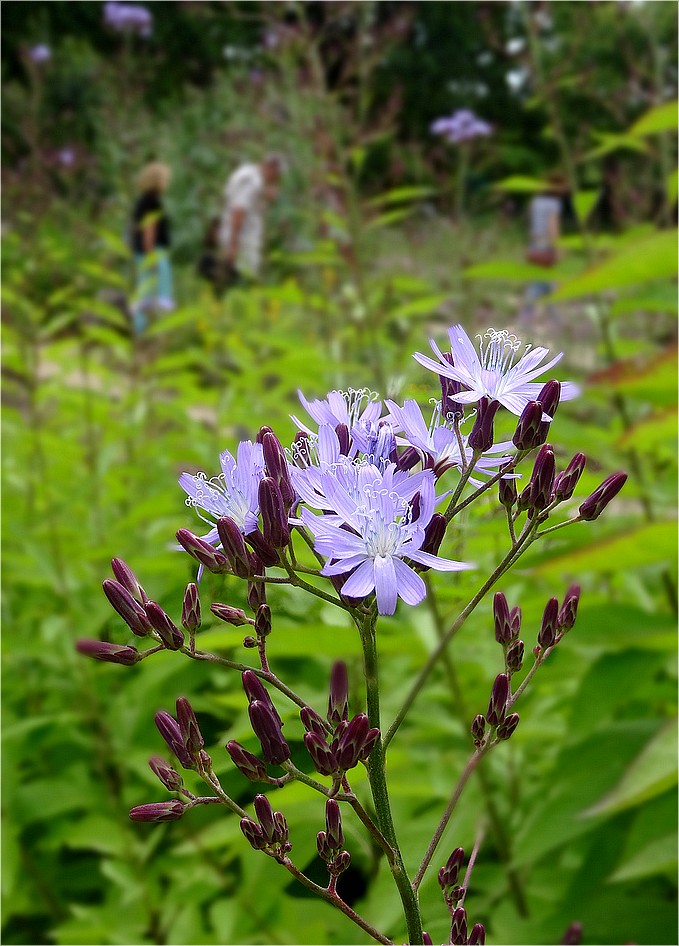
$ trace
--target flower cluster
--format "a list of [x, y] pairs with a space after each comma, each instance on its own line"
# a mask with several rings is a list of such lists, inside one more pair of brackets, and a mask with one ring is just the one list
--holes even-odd
[[49, 46], [43, 42], [32, 47], [28, 51], [28, 57], [33, 63], [40, 64], [48, 62], [52, 57], [52, 52]]
[[440, 118], [434, 121], [430, 127], [432, 134], [439, 135], [451, 143], [458, 144], [479, 137], [489, 136], [492, 132], [491, 125], [479, 118], [470, 109], [459, 109], [450, 116]]
[[134, 33], [142, 37], [149, 37], [152, 32], [153, 17], [149, 10], [144, 6], [139, 4], [116, 2], [116, 0], [109, 0], [104, 5], [104, 23], [116, 31]]

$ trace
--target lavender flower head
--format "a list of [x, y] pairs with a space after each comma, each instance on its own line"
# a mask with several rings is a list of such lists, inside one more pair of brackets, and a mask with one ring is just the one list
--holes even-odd
[[115, 0], [110, 0], [104, 4], [104, 23], [117, 31], [135, 33], [142, 37], [147, 37], [151, 35], [153, 18], [149, 10], [145, 7], [139, 4], [115, 2]]
[[[519, 417], [530, 400], [536, 400], [543, 386], [533, 380], [557, 363], [562, 358], [563, 352], [542, 365], [549, 352], [547, 348], [526, 346], [522, 355], [515, 360], [521, 348], [521, 340], [506, 331], [488, 330], [483, 337], [479, 337], [479, 351], [475, 348], [462, 326], [458, 324], [449, 329], [453, 365], [447, 360], [434, 341], [430, 341], [431, 348], [439, 359], [439, 363], [418, 352], [413, 356], [418, 363], [437, 374], [459, 382], [466, 388], [455, 395], [455, 400], [461, 404], [476, 403], [484, 396], [498, 401], [512, 413]], [[576, 397], [580, 389], [572, 382], [562, 382], [560, 400], [564, 401]], [[543, 415], [543, 420], [552, 420], [548, 415]]]
[[432, 134], [440, 135], [453, 144], [458, 144], [479, 137], [489, 136], [492, 132], [491, 125], [479, 118], [469, 109], [459, 109], [450, 116], [440, 118], [434, 121], [430, 127]]
[[31, 47], [28, 51], [28, 57], [33, 63], [40, 64], [44, 63], [50, 60], [52, 56], [51, 48], [46, 44], [42, 43]]
[[[354, 390], [350, 388], [347, 392], [336, 390], [329, 392], [326, 400], [320, 400], [308, 401], [299, 390], [298, 395], [303, 407], [318, 426], [325, 424], [335, 427], [341, 424], [346, 425], [350, 430], [359, 423], [369, 424], [378, 422], [381, 415], [382, 405], [374, 393], [364, 389]], [[300, 429], [309, 434], [314, 432], [296, 417], [291, 414], [292, 419]]]

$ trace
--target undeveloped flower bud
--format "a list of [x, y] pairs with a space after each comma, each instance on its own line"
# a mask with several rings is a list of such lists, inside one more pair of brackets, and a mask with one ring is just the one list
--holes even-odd
[[348, 869], [351, 858], [348, 851], [340, 851], [334, 859], [332, 863], [329, 867], [331, 874], [337, 876]]
[[335, 432], [337, 435], [339, 443], [339, 451], [341, 455], [348, 456], [351, 446], [351, 440], [349, 428], [346, 424], [338, 424], [335, 428]]
[[[440, 375], [439, 378], [441, 386], [442, 399], [441, 402], [441, 416], [447, 420], [456, 415], [462, 416], [464, 412], [464, 405], [455, 400], [455, 395], [459, 394], [462, 389], [462, 384], [456, 380]], [[442, 357], [452, 366], [454, 365], [454, 359], [451, 352], [445, 352]]]
[[283, 736], [280, 720], [273, 709], [272, 704], [255, 700], [249, 704], [248, 711], [252, 727], [260, 743], [265, 760], [272, 765], [279, 765], [290, 758], [290, 749]]
[[189, 701], [184, 697], [179, 697], [176, 701], [176, 707], [177, 719], [183, 741], [188, 752], [193, 756], [200, 752], [204, 745], [204, 740], [200, 731], [196, 717]]
[[477, 416], [473, 427], [468, 439], [468, 445], [476, 452], [482, 453], [488, 451], [493, 446], [494, 438], [494, 418], [501, 403], [484, 396], [479, 401], [477, 405]]
[[162, 822], [179, 820], [183, 816], [185, 805], [177, 800], [146, 804], [130, 809], [129, 816], [131, 820], [139, 822]]
[[459, 873], [464, 860], [464, 850], [458, 846], [450, 855], [445, 865], [439, 870], [438, 877], [438, 881], [445, 895], [449, 887], [453, 887], [457, 882]]
[[331, 673], [327, 720], [332, 724], [337, 725], [340, 721], [348, 719], [348, 674], [346, 664], [342, 661], [338, 661], [333, 665]]
[[249, 555], [241, 529], [231, 517], [220, 517], [217, 521], [217, 529], [224, 553], [234, 574], [239, 578], [246, 579], [252, 574]]
[[505, 658], [507, 671], [510, 675], [521, 670], [524, 657], [524, 643], [520, 640], [515, 640], [508, 647]]
[[262, 439], [263, 455], [268, 476], [275, 481], [280, 491], [285, 510], [289, 510], [296, 500], [296, 494], [291, 482], [285, 453], [280, 442], [274, 433], [270, 432], [265, 434]]
[[314, 710], [305, 705], [300, 711], [300, 717], [307, 732], [314, 732], [325, 739], [326, 730], [322, 718]]
[[471, 730], [472, 737], [476, 746], [478, 747], [484, 739], [486, 724], [486, 720], [483, 715], [479, 714], [474, 719], [472, 723]]
[[274, 549], [281, 549], [288, 545], [290, 540], [290, 533], [287, 515], [279, 486], [272, 477], [263, 477], [259, 484], [259, 503], [261, 512], [264, 538]]
[[241, 626], [247, 624], [253, 624], [252, 620], [247, 617], [245, 612], [241, 609], [232, 607], [228, 605], [220, 603], [214, 603], [209, 606], [212, 613], [221, 620], [234, 626]]
[[359, 755], [359, 761], [363, 762], [367, 761], [368, 758], [380, 737], [380, 732], [379, 728], [372, 728], [368, 730], [364, 743]]
[[[434, 513], [425, 529], [425, 532], [421, 550], [433, 555], [437, 555], [443, 540], [447, 527], [447, 522], [444, 515], [438, 513]], [[420, 568], [421, 572], [429, 569], [427, 568]]]
[[517, 500], [517, 495], [516, 479], [513, 477], [505, 476], [498, 481], [498, 496], [500, 504], [509, 510], [513, 507]]
[[344, 837], [342, 829], [342, 824], [340, 807], [335, 799], [328, 799], [326, 803], [326, 830], [327, 842], [330, 848], [337, 850], [342, 848], [344, 844]]
[[606, 507], [622, 488], [627, 480], [627, 473], [620, 471], [611, 475], [599, 485], [581, 505], [579, 508], [579, 513], [581, 520], [590, 521], [598, 518]]
[[183, 785], [183, 780], [180, 774], [163, 759], [159, 756], [153, 756], [149, 761], [149, 765], [151, 769], [165, 787], [170, 791], [180, 791]]
[[240, 827], [242, 832], [246, 839], [255, 850], [263, 850], [266, 846], [267, 842], [261, 827], [252, 819], [246, 817], [240, 820]]
[[504, 645], [509, 643], [512, 638], [512, 630], [509, 609], [505, 595], [501, 592], [497, 592], [494, 596], [493, 603], [495, 633], [495, 637], [497, 642]]
[[422, 457], [416, 448], [409, 446], [402, 452], [396, 461], [396, 468], [400, 471], [408, 471], [415, 467]]
[[186, 748], [181, 730], [179, 724], [170, 714], [165, 711], [159, 711], [154, 715], [154, 720], [159, 731], [169, 748], [177, 758], [183, 767], [191, 769], [196, 767], [195, 761], [191, 754]]
[[144, 603], [147, 597], [143, 588], [134, 574], [127, 564], [122, 560], [118, 558], [113, 558], [111, 562], [112, 570], [116, 579], [140, 604]]
[[430, 935], [425, 931], [423, 930], [422, 934], [422, 938], [423, 946], [433, 946], [433, 942]]
[[486, 718], [489, 725], [493, 727], [497, 726], [503, 721], [507, 702], [509, 694], [509, 678], [506, 674], [502, 673], [497, 675], [493, 685]]
[[[280, 560], [279, 554], [271, 543], [262, 533], [259, 529], [256, 529], [247, 534], [246, 538], [260, 560], [263, 566], [270, 567], [279, 564]], [[258, 575], [263, 573], [257, 570]]]
[[[248, 582], [248, 594], [247, 596], [248, 604], [255, 613], [259, 606], [267, 602], [266, 593], [266, 589], [265, 582]], [[252, 554], [256, 562], [256, 565], [253, 564], [253, 572], [261, 576], [264, 572], [264, 565], [256, 554]]]
[[145, 610], [152, 627], [156, 631], [165, 647], [171, 650], [179, 650], [184, 644], [184, 635], [183, 631], [176, 627], [165, 611], [155, 601], [146, 601]]
[[339, 768], [346, 771], [356, 766], [359, 760], [370, 728], [368, 717], [364, 714], [357, 714], [348, 724], [339, 739], [333, 740], [333, 749], [336, 753]]
[[242, 672], [242, 681], [245, 692], [250, 703], [256, 700], [267, 704], [281, 727], [282, 721], [266, 689], [256, 674], [252, 670]]
[[260, 637], [268, 636], [271, 631], [272, 624], [270, 607], [266, 604], [262, 604], [258, 608], [255, 619], [255, 625], [256, 634]]
[[452, 916], [450, 939], [451, 946], [466, 946], [467, 942], [467, 921], [466, 912], [463, 907], [458, 907], [453, 911]]
[[190, 633], [195, 632], [201, 625], [201, 613], [199, 595], [197, 586], [193, 583], [189, 583], [186, 587], [183, 601], [182, 616], [182, 626]]
[[265, 765], [253, 754], [247, 750], [236, 741], [232, 740], [226, 744], [226, 748], [232, 760], [241, 773], [251, 781], [255, 782], [260, 781], [267, 781], [268, 778]]
[[582, 453], [576, 453], [564, 471], [560, 472], [555, 478], [553, 490], [555, 499], [561, 502], [571, 498], [584, 469], [586, 464], [586, 456]]
[[552, 446], [544, 443], [537, 454], [531, 479], [531, 508], [539, 512], [543, 510], [550, 502], [555, 473], [555, 458]]
[[538, 637], [538, 643], [544, 651], [553, 645], [556, 639], [557, 629], [557, 622], [559, 610], [559, 604], [557, 598], [550, 598], [547, 603], [543, 615], [541, 628]]
[[556, 380], [550, 380], [542, 388], [537, 397], [537, 401], [541, 403], [544, 413], [552, 419], [548, 421], [543, 420], [539, 430], [540, 442], [544, 442], [548, 435], [551, 422], [556, 414], [560, 399], [561, 389], [561, 384]]
[[315, 767], [318, 773], [325, 776], [332, 776], [338, 771], [339, 767], [336, 755], [333, 751], [327, 744], [323, 736], [315, 731], [308, 731], [304, 736], [304, 743]]
[[254, 806], [262, 831], [268, 843], [272, 843], [276, 838], [277, 830], [272, 807], [266, 795], [262, 794], [256, 794], [254, 801]]
[[118, 582], [107, 579], [102, 584], [104, 592], [113, 608], [123, 619], [135, 634], [142, 637], [147, 636], [151, 630], [151, 625], [144, 609], [132, 596], [130, 592]]
[[115, 663], [127, 666], [133, 665], [142, 657], [134, 646], [122, 645], [89, 639], [81, 639], [76, 642], [76, 650], [82, 654], [101, 661]]
[[578, 584], [573, 584], [569, 588], [565, 595], [563, 603], [559, 611], [557, 619], [557, 626], [559, 631], [565, 633], [571, 629], [575, 624], [581, 589]]
[[512, 441], [518, 450], [530, 450], [544, 442], [546, 435], [541, 437], [542, 433], [541, 429], [543, 410], [542, 404], [536, 400], [527, 403], [519, 419]]
[[477, 923], [473, 927], [468, 939], [469, 946], [484, 946], [486, 940], [485, 935], [485, 928], [483, 924]]
[[522, 612], [520, 607], [516, 606], [511, 609], [509, 617], [512, 631], [512, 638], [517, 639], [519, 635], [521, 626], [522, 616]]
[[189, 529], [179, 529], [176, 534], [176, 538], [185, 551], [208, 570], [216, 574], [223, 574], [229, 571], [229, 563], [225, 555], [201, 538], [195, 535]]
[[508, 740], [511, 736], [517, 727], [519, 722], [519, 716], [516, 712], [506, 717], [503, 721], [497, 728], [496, 733], [498, 739], [503, 740]]
[[583, 929], [582, 924], [578, 922], [574, 922], [569, 926], [560, 942], [562, 946], [579, 946], [582, 942]]

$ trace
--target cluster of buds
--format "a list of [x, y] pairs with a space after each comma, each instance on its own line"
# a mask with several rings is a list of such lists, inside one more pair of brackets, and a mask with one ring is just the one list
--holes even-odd
[[[249, 670], [242, 673], [243, 687], [249, 702], [248, 712], [252, 728], [259, 741], [265, 761], [271, 765], [280, 765], [290, 758], [290, 749], [282, 733], [283, 723], [266, 689], [254, 672]], [[234, 762], [245, 775], [253, 781], [260, 778], [253, 778], [254, 772], [261, 772], [261, 762], [249, 753], [242, 755], [246, 751], [237, 743], [233, 743], [240, 751], [233, 752], [227, 748]], [[239, 763], [244, 759], [246, 760], [243, 769]]]
[[326, 864], [331, 877], [334, 880], [350, 866], [350, 855], [348, 851], [343, 850], [344, 842], [340, 809], [339, 805], [335, 799], [329, 798], [326, 803], [326, 830], [317, 833], [317, 848], [319, 856]]
[[254, 800], [254, 806], [258, 821], [245, 816], [240, 822], [241, 831], [248, 842], [256, 850], [262, 850], [267, 854], [275, 858], [278, 862], [283, 863], [292, 846], [288, 839], [289, 835], [288, 827], [285, 817], [281, 812], [273, 811], [270, 803], [265, 795], [257, 794]]
[[536, 658], [542, 655], [549, 649], [559, 642], [563, 637], [575, 624], [580, 595], [580, 585], [574, 584], [568, 588], [561, 607], [557, 598], [550, 598], [545, 607], [538, 637], [538, 645], [533, 651]]
[[452, 913], [450, 938], [449, 943], [453, 946], [483, 946], [485, 943], [485, 927], [480, 923], [475, 924], [468, 933], [467, 913], [464, 907], [458, 907]]
[[[366, 714], [357, 714], [349, 721], [348, 714], [348, 678], [346, 665], [340, 661], [333, 666], [331, 674], [327, 719], [329, 726], [309, 707], [303, 707], [299, 714], [306, 730], [304, 742], [318, 774], [332, 777], [338, 788], [343, 773], [353, 768], [360, 762], [365, 762], [380, 736], [379, 728], [371, 728]], [[332, 737], [328, 744], [329, 733]]]
[[505, 596], [501, 591], [495, 594], [493, 604], [495, 635], [496, 640], [502, 645], [504, 651], [506, 672], [510, 676], [521, 669], [524, 655], [524, 643], [519, 638], [522, 616], [521, 608], [517, 606], [510, 610]]
[[515, 713], [506, 715], [510, 693], [510, 677], [506, 672], [497, 675], [492, 688], [486, 715], [477, 715], [472, 722], [471, 731], [475, 747], [480, 748], [488, 737], [487, 728], [494, 732], [497, 740], [505, 740], [509, 739], [519, 724], [519, 715]]
[[475, 924], [468, 935], [468, 928], [466, 911], [462, 905], [466, 892], [465, 886], [458, 883], [459, 875], [464, 859], [464, 852], [462, 848], [456, 848], [452, 853], [443, 867], [439, 870], [438, 879], [446, 905], [451, 917], [451, 930], [449, 943], [464, 946], [468, 944], [485, 944], [485, 927], [481, 924]]

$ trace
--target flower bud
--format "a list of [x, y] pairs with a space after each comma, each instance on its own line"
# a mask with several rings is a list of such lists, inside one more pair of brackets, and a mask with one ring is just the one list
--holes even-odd
[[521, 626], [522, 616], [522, 612], [520, 607], [516, 606], [510, 610], [510, 621], [513, 639], [517, 639], [519, 635]]
[[329, 865], [331, 873], [336, 876], [347, 870], [350, 864], [351, 857], [348, 851], [343, 850], [338, 853], [331, 865]]
[[474, 719], [472, 723], [471, 730], [472, 737], [476, 746], [480, 745], [484, 738], [486, 725], [486, 720], [483, 715], [479, 714]]
[[516, 712], [506, 717], [497, 728], [496, 733], [498, 739], [503, 740], [508, 740], [511, 736], [517, 727], [519, 722], [519, 716]]
[[440, 869], [438, 876], [438, 882], [445, 894], [447, 889], [454, 886], [457, 882], [459, 873], [464, 860], [464, 850], [458, 846], [451, 854], [445, 866]]
[[112, 571], [118, 583], [124, 587], [135, 600], [142, 604], [148, 599], [145, 592], [135, 575], [126, 563], [119, 558], [113, 558], [111, 562]]
[[476, 452], [482, 453], [488, 451], [493, 446], [494, 438], [494, 418], [501, 403], [484, 396], [478, 401], [476, 419], [468, 440], [468, 445]]
[[258, 608], [255, 619], [255, 630], [258, 637], [266, 637], [271, 631], [272, 624], [270, 607], [266, 604], [262, 604]]
[[[447, 522], [444, 515], [438, 513], [434, 513], [425, 529], [424, 539], [420, 550], [433, 555], [437, 555], [441, 545], [447, 528]], [[421, 572], [429, 569], [420, 567]]]
[[611, 475], [598, 486], [584, 501], [578, 509], [581, 520], [590, 521], [599, 517], [605, 508], [623, 487], [627, 479], [627, 473], [620, 471]]
[[557, 598], [550, 598], [547, 603], [543, 615], [541, 628], [538, 637], [538, 643], [543, 650], [549, 649], [555, 643], [557, 631], [557, 622], [559, 610], [559, 604]]
[[204, 747], [204, 740], [200, 731], [196, 717], [189, 701], [184, 697], [179, 697], [176, 701], [176, 707], [177, 719], [181, 734], [183, 740], [187, 750], [193, 757]]
[[422, 934], [422, 938], [423, 946], [433, 946], [433, 942], [430, 935], [425, 931], [423, 930]]
[[505, 476], [498, 481], [498, 496], [500, 504], [509, 510], [513, 507], [517, 500], [517, 492], [516, 479], [513, 477]]
[[268, 843], [272, 843], [276, 838], [277, 830], [272, 807], [266, 795], [262, 794], [256, 794], [254, 801], [254, 807], [264, 836]]
[[453, 911], [452, 916], [450, 939], [449, 941], [452, 946], [466, 946], [467, 942], [467, 921], [466, 912], [463, 907], [458, 907]]
[[162, 822], [179, 820], [183, 815], [185, 807], [183, 803], [177, 800], [146, 804], [130, 809], [129, 816], [131, 820], [139, 822]]
[[236, 576], [242, 579], [246, 579], [251, 576], [251, 565], [248, 551], [246, 547], [242, 531], [236, 522], [231, 517], [220, 517], [217, 521], [217, 530], [224, 554], [228, 560], [231, 569]]
[[260, 743], [265, 760], [272, 765], [279, 765], [290, 758], [290, 749], [282, 734], [282, 727], [280, 720], [270, 704], [255, 700], [249, 704], [248, 712], [253, 730]]
[[186, 587], [183, 602], [181, 624], [190, 633], [195, 632], [201, 625], [201, 612], [199, 595], [197, 586], [193, 583], [188, 583]]
[[287, 822], [284, 816], [281, 812], [275, 811], [274, 814], [274, 822], [275, 826], [274, 841], [278, 843], [287, 841], [289, 836], [289, 830]]
[[81, 639], [76, 642], [76, 650], [82, 654], [101, 661], [115, 663], [127, 666], [133, 665], [142, 657], [134, 646], [122, 645], [89, 639]]
[[569, 588], [565, 595], [563, 603], [559, 611], [557, 619], [557, 626], [559, 631], [565, 633], [571, 629], [575, 624], [581, 589], [578, 584], [573, 584]]
[[346, 424], [338, 424], [335, 428], [335, 432], [338, 438], [339, 444], [339, 451], [341, 455], [348, 456], [352, 445], [349, 428]]
[[542, 511], [550, 502], [555, 473], [555, 458], [552, 446], [545, 443], [540, 449], [536, 457], [531, 480], [531, 506], [533, 510]]
[[328, 845], [333, 849], [339, 850], [344, 844], [344, 837], [342, 829], [342, 824], [340, 807], [335, 799], [328, 799], [326, 803], [326, 832]]
[[226, 744], [226, 749], [234, 764], [245, 777], [254, 782], [261, 781], [267, 781], [268, 778], [265, 765], [253, 754], [247, 750], [236, 741], [232, 740]]
[[345, 772], [357, 765], [369, 731], [369, 719], [364, 713], [354, 716], [338, 739], [333, 740], [333, 749], [336, 753], [339, 768]]
[[512, 640], [512, 630], [509, 609], [505, 595], [501, 592], [497, 592], [494, 596], [493, 603], [495, 634], [496, 641], [501, 644], [506, 645]]
[[414, 468], [421, 459], [420, 453], [416, 448], [409, 446], [401, 453], [396, 461], [396, 467], [398, 471], [408, 471]]
[[285, 510], [289, 510], [296, 500], [296, 494], [291, 482], [287, 460], [283, 448], [275, 434], [271, 432], [264, 435], [262, 440], [263, 454], [268, 476], [274, 480], [279, 488]]
[[333, 853], [328, 844], [327, 839], [326, 831], [318, 831], [316, 840], [319, 857], [326, 862], [332, 859]]
[[160, 637], [163, 644], [166, 648], [174, 651], [180, 649], [184, 644], [184, 633], [172, 621], [163, 609], [155, 601], [147, 601], [145, 607], [146, 613], [151, 625]]
[[348, 674], [346, 664], [342, 661], [338, 661], [333, 666], [331, 672], [327, 719], [331, 724], [336, 725], [341, 721], [348, 719]]
[[510, 675], [521, 670], [524, 657], [524, 643], [520, 640], [515, 640], [508, 647], [505, 658], [507, 671]]
[[488, 723], [491, 727], [496, 727], [503, 721], [507, 702], [509, 694], [509, 678], [506, 674], [502, 673], [497, 675], [493, 685], [486, 718]]
[[246, 839], [255, 850], [263, 850], [266, 846], [267, 842], [261, 827], [252, 819], [246, 817], [240, 820], [240, 827], [242, 832]]
[[548, 437], [551, 422], [556, 414], [560, 399], [561, 389], [561, 384], [556, 380], [552, 379], [545, 384], [537, 396], [537, 400], [542, 406], [545, 415], [549, 416], [550, 420], [542, 420], [540, 426], [539, 431], [540, 443], [544, 442]]
[[327, 744], [323, 736], [314, 731], [308, 731], [304, 736], [304, 743], [307, 750], [318, 773], [322, 775], [329, 776], [334, 775], [339, 769], [338, 761], [335, 753]]
[[177, 758], [183, 767], [191, 769], [196, 767], [195, 761], [191, 754], [186, 748], [181, 730], [179, 724], [170, 714], [165, 711], [159, 711], [154, 715], [154, 720], [159, 731], [169, 748]]
[[[247, 596], [248, 604], [255, 613], [259, 606], [267, 602], [266, 591], [266, 586], [264, 582], [248, 582], [248, 592]], [[253, 573], [261, 575], [264, 573], [264, 565], [256, 554], [251, 557], [256, 560], [256, 565], [253, 563]]]
[[553, 490], [555, 499], [561, 502], [571, 498], [584, 469], [586, 464], [586, 456], [582, 453], [576, 453], [564, 471], [560, 472], [555, 478]]
[[[258, 528], [247, 534], [246, 539], [253, 549], [264, 567], [270, 567], [279, 564], [280, 560], [279, 554], [271, 543], [262, 533]], [[257, 570], [258, 575], [263, 573]]]
[[149, 761], [149, 765], [151, 769], [165, 787], [170, 791], [180, 791], [183, 785], [183, 780], [180, 774], [173, 768], [160, 756], [153, 756]]
[[130, 592], [117, 581], [107, 579], [102, 582], [102, 587], [107, 598], [114, 609], [123, 619], [134, 633], [138, 636], [144, 637], [150, 633], [151, 625], [144, 609], [132, 596]]
[[214, 603], [210, 605], [210, 611], [219, 619], [233, 626], [240, 626], [253, 623], [242, 609], [232, 607], [228, 605], [220, 603]]
[[176, 534], [176, 538], [185, 551], [205, 568], [214, 574], [223, 574], [229, 571], [229, 564], [225, 555], [210, 544], [187, 529], [179, 529]]
[[272, 477], [263, 477], [259, 484], [259, 503], [261, 512], [264, 538], [274, 549], [281, 549], [288, 545], [290, 540], [290, 532], [285, 508], [280, 488]]
[[569, 925], [560, 942], [561, 946], [578, 946], [582, 943], [583, 929], [582, 924], [578, 922], [574, 922]]
[[372, 728], [368, 730], [364, 743], [359, 755], [359, 761], [363, 762], [367, 761], [368, 758], [380, 737], [380, 732], [379, 728]]
[[542, 437], [542, 422], [543, 408], [541, 403], [536, 400], [527, 403], [519, 419], [512, 441], [519, 450], [530, 450], [544, 442], [546, 435]]
[[273, 714], [277, 720], [279, 725], [282, 726], [282, 721], [266, 689], [258, 677], [253, 671], [249, 670], [242, 673], [242, 681], [245, 692], [250, 703], [257, 700], [268, 705]]
[[322, 719], [314, 710], [305, 705], [300, 711], [300, 718], [307, 732], [315, 732], [325, 740], [326, 730]]
[[[441, 387], [441, 414], [443, 418], [447, 420], [456, 415], [463, 415], [464, 411], [464, 405], [455, 400], [455, 395], [460, 393], [462, 389], [462, 384], [458, 381], [439, 375]], [[446, 352], [442, 354], [444, 358], [452, 367], [454, 364], [454, 358], [451, 352]]]
[[484, 946], [485, 942], [485, 928], [483, 924], [477, 922], [473, 927], [469, 935], [468, 942], [469, 946]]

